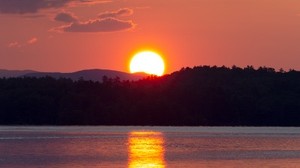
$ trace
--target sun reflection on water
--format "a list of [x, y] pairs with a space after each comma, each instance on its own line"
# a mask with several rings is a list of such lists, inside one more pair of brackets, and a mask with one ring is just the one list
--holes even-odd
[[129, 135], [128, 145], [129, 161], [129, 168], [165, 168], [164, 155], [164, 140], [163, 136], [161, 132], [139, 131], [140, 132], [136, 131], [134, 132], [130, 132]]

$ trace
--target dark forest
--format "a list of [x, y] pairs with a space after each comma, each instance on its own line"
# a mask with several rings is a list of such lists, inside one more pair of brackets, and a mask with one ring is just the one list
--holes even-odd
[[112, 79], [104, 76], [103, 82], [87, 81], [82, 78], [75, 81], [63, 78], [57, 79], [46, 77], [37, 78], [33, 77], [11, 78], [0, 78], [0, 125], [7, 125], [164, 125], [181, 126], [185, 125], [200, 126], [300, 126], [300, 72], [293, 70], [286, 72], [282, 70], [276, 72], [273, 68], [261, 67], [256, 69], [251, 66], [240, 68], [235, 66], [231, 68], [223, 67], [198, 66], [193, 68], [183, 68], [179, 71], [160, 77], [152, 76], [136, 81], [122, 81], [117, 77]]

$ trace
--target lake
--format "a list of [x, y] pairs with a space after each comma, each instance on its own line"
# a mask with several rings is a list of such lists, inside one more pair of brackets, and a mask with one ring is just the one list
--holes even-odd
[[239, 167], [250, 168], [266, 167], [275, 168], [287, 168], [300, 167], [300, 128], [290, 127], [136, 127], [104, 126], [96, 126], [44, 127], [0, 126], [0, 168], [36, 168], [40, 167], [47, 168], [135, 168], [211, 168], [217, 167], [228, 168], [241, 168]]

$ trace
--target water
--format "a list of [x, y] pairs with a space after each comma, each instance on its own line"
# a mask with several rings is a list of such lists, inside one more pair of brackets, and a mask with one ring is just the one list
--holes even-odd
[[300, 167], [300, 128], [266, 127], [152, 127], [106, 127], [102, 126], [96, 127], [8, 127], [0, 126], [0, 167], [3, 168], [75, 168], [128, 168], [192, 168], [196, 167], [207, 168], [219, 167], [226, 168], [239, 167], [252, 168], [262, 167], [279, 168], [287, 168]]

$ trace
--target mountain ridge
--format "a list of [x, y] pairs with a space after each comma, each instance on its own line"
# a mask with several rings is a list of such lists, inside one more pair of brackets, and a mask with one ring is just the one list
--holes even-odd
[[30, 73], [34, 73], [38, 71], [30, 70], [14, 70], [0, 69], [0, 78], [7, 77], [5, 78], [10, 77], [19, 77], [26, 74]]
[[115, 78], [117, 77], [121, 79], [119, 80], [137, 80], [142, 78], [146, 76], [146, 74], [132, 74], [120, 71], [115, 70], [101, 69], [87, 69], [71, 72], [42, 72], [31, 70], [10, 70], [0, 69], [0, 78], [27, 77], [37, 77], [37, 78], [49, 76], [57, 79], [58, 78], [69, 78], [73, 80], [77, 80], [82, 79], [87, 80], [98, 81], [102, 82], [103, 76], [105, 76], [109, 78]]

